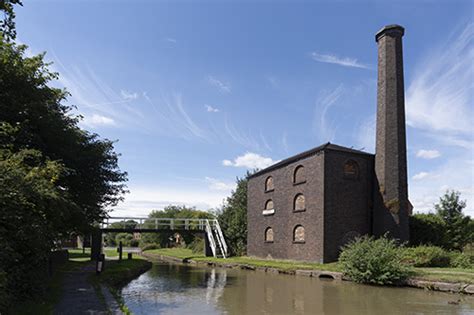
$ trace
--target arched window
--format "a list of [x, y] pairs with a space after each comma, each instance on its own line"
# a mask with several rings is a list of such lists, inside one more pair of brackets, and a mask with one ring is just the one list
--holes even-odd
[[359, 175], [359, 167], [356, 161], [352, 160], [349, 160], [344, 163], [343, 170], [344, 178], [355, 179], [357, 179]]
[[265, 209], [268, 210], [274, 209], [274, 205], [272, 200], [271, 199], [267, 200], [267, 201], [265, 205]]
[[305, 175], [304, 172], [304, 167], [300, 165], [301, 166], [296, 167], [295, 172], [294, 170], [294, 175], [293, 180], [294, 184], [302, 183], [306, 181]]
[[265, 242], [273, 242], [274, 240], [274, 236], [273, 229], [270, 227], [268, 227], [265, 231]]
[[303, 211], [306, 209], [305, 206], [305, 198], [303, 194], [297, 194], [294, 200], [294, 206], [293, 210], [296, 211]]
[[274, 188], [273, 177], [269, 176], [266, 180], [265, 185], [265, 191], [270, 191], [274, 190]]
[[303, 226], [299, 225], [297, 225], [294, 230], [293, 237], [293, 241], [296, 243], [304, 243], [305, 241], [305, 230]]

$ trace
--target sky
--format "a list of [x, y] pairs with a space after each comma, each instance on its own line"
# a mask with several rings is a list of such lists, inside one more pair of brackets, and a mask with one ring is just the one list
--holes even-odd
[[447, 188], [458, 190], [467, 202], [467, 214], [474, 216], [474, 109], [473, 95], [474, 75], [474, 1], [123, 1], [26, 1], [17, 11], [18, 42], [29, 45], [28, 55], [46, 51], [45, 58], [60, 75], [54, 85], [66, 88], [71, 94], [67, 103], [76, 106], [74, 113], [82, 115], [81, 127], [116, 142], [120, 168], [128, 172], [128, 195], [112, 211], [112, 216], [146, 216], [152, 209], [161, 209], [170, 204], [193, 206], [205, 210], [218, 208], [235, 187], [236, 178], [244, 176], [249, 169], [263, 168], [275, 162], [327, 142], [375, 153], [376, 72], [377, 50], [374, 34], [386, 24], [400, 24], [406, 29], [403, 41], [404, 57], [409, 197], [416, 212], [429, 212]]

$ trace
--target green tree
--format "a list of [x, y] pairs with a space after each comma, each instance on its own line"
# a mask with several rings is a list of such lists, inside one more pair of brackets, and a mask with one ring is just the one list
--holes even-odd
[[[190, 208], [183, 206], [170, 205], [161, 210], [154, 210], [148, 215], [149, 219], [162, 219], [166, 218], [183, 219], [182, 221], [179, 220], [175, 222], [178, 223], [184, 224], [184, 219], [210, 219], [214, 218], [214, 214], [204, 211], [198, 210], [194, 208]], [[164, 231], [157, 233], [143, 233], [141, 237], [141, 243], [143, 246], [147, 244], [156, 244], [162, 247], [167, 247], [171, 245], [170, 238], [176, 233], [167, 227], [159, 226]], [[182, 232], [181, 235], [183, 238], [186, 245], [188, 245], [192, 243], [196, 237], [194, 233], [190, 232]], [[155, 224], [154, 220], [147, 220], [144, 225], [149, 228], [154, 228]]]
[[410, 244], [414, 246], [423, 245], [431, 245], [445, 247], [446, 237], [445, 233], [446, 229], [446, 225], [442, 218], [436, 214], [432, 213], [426, 214], [415, 214], [409, 218], [410, 232]]
[[240, 256], [245, 255], [247, 242], [247, 189], [248, 177], [251, 175], [248, 171], [244, 178], [237, 178], [237, 187], [226, 200], [218, 215], [218, 220], [221, 226], [231, 254]]
[[16, 31], [14, 19], [15, 15], [13, 8], [14, 5], [22, 5], [22, 2], [19, 0], [0, 0], [0, 11], [4, 11], [4, 18], [0, 22], [0, 36], [6, 41], [10, 41], [16, 39]]
[[463, 214], [463, 210], [466, 206], [466, 202], [460, 199], [460, 192], [456, 191], [446, 191], [446, 193], [440, 198], [439, 203], [435, 205], [435, 207], [437, 214], [444, 222], [446, 227], [445, 232], [446, 237], [445, 242], [445, 246], [449, 249], [461, 250], [469, 243], [473, 241], [472, 237], [473, 237], [472, 225], [470, 217]]

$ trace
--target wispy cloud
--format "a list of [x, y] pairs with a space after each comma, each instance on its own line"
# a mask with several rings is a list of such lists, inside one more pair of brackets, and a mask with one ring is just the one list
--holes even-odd
[[134, 100], [138, 98], [138, 93], [134, 92], [130, 92], [125, 90], [121, 90], [120, 93], [123, 99], [130, 100]]
[[209, 184], [209, 188], [210, 190], [219, 191], [224, 191], [229, 192], [234, 189], [235, 189], [236, 185], [235, 183], [230, 183], [224, 182], [220, 180], [210, 177], [206, 177], [205, 179], [208, 184]]
[[437, 158], [441, 156], [440, 152], [437, 150], [426, 150], [422, 149], [417, 151], [416, 156], [420, 158], [427, 159], [433, 159]]
[[177, 39], [169, 37], [165, 38], [164, 40], [170, 43], [176, 44], [177, 43]]
[[95, 128], [105, 126], [114, 126], [117, 124], [116, 123], [112, 118], [97, 114], [94, 114], [90, 116], [85, 116], [83, 120], [80, 123], [83, 125], [91, 128]]
[[357, 127], [356, 136], [356, 142], [360, 149], [367, 152], [375, 152], [375, 140], [376, 124], [376, 120], [375, 115], [371, 115], [371, 116], [362, 121]]
[[427, 178], [430, 174], [427, 172], [421, 172], [416, 174], [411, 178], [414, 180], [421, 180]]
[[474, 57], [474, 24], [470, 23], [455, 37], [451, 38], [440, 47], [430, 50], [430, 54], [424, 57], [422, 63], [417, 67], [407, 91], [407, 124], [415, 128], [446, 135], [454, 136], [458, 139], [473, 141], [474, 127], [474, 113], [473, 100], [474, 74], [472, 64]]
[[259, 142], [253, 137], [251, 132], [246, 133], [241, 131], [237, 130], [227, 117], [226, 117], [224, 121], [224, 128], [226, 136], [228, 137], [238, 144], [248, 149], [257, 151], [261, 151], [261, 146]]
[[220, 111], [220, 110], [209, 105], [205, 105], [205, 107], [207, 111], [207, 112], [211, 112], [216, 113]]
[[210, 84], [215, 87], [217, 87], [221, 92], [225, 93], [229, 93], [231, 92], [231, 88], [230, 84], [224, 82], [212, 76], [209, 76], [208, 79], [209, 84]]
[[343, 84], [334, 89], [333, 91], [324, 93], [317, 99], [314, 111], [313, 122], [313, 131], [320, 141], [324, 142], [329, 141], [333, 141], [335, 137], [336, 129], [334, 125], [334, 122], [329, 120], [328, 115], [329, 110], [334, 106], [344, 92]]
[[260, 155], [255, 153], [248, 152], [243, 155], [236, 158], [233, 161], [229, 160], [223, 160], [222, 164], [225, 166], [242, 167], [249, 169], [263, 169], [269, 166], [278, 162], [279, 161], [275, 161], [268, 157], [264, 157]]
[[287, 137], [288, 137], [286, 132], [284, 132], [281, 139], [281, 143], [284, 150], [287, 155], [289, 152], [288, 140]]
[[335, 64], [342, 66], [348, 67], [352, 67], [368, 69], [370, 68], [369, 66], [361, 63], [355, 58], [345, 57], [338, 57], [337, 55], [333, 54], [323, 54], [315, 52], [311, 52], [311, 58], [316, 61], [319, 62]]

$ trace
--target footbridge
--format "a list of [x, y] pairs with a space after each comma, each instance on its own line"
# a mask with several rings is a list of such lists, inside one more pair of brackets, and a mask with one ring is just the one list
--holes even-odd
[[99, 228], [93, 233], [92, 238], [91, 255], [93, 259], [98, 259], [102, 251], [102, 234], [107, 232], [130, 233], [156, 233], [172, 231], [178, 233], [192, 233], [203, 236], [205, 241], [205, 255], [210, 256], [226, 258], [228, 255], [228, 247], [218, 221], [215, 219], [176, 218], [154, 218], [132, 217], [107, 217], [99, 224]]

